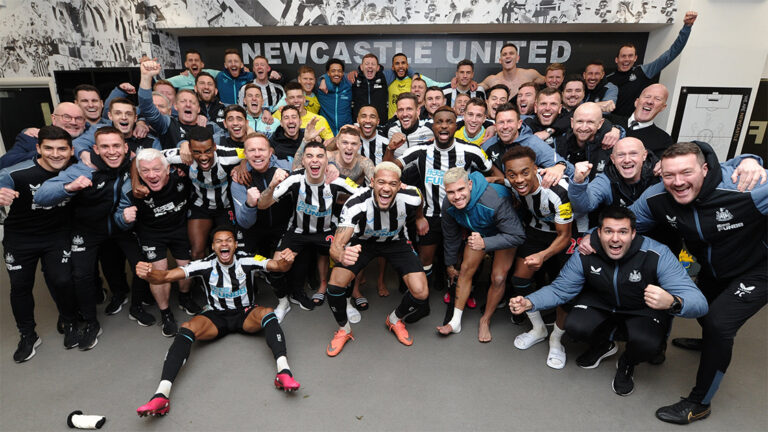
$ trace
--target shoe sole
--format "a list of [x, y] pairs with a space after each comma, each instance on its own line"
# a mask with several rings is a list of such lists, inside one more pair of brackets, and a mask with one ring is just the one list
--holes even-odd
[[690, 423], [708, 418], [711, 413], [711, 408], [705, 412], [698, 415], [701, 417], [695, 416], [690, 416], [686, 418], [682, 419], [674, 418], [662, 418], [657, 412], [656, 417], [660, 420], [669, 423], [683, 425], [692, 424]]
[[33, 345], [32, 351], [31, 351], [30, 355], [25, 358], [26, 359], [18, 360], [13, 359], [17, 363], [21, 363], [25, 362], [29, 360], [36, 355], [36, 348], [37, 348], [41, 345], [42, 341], [41, 337], [38, 336], [37, 340], [36, 341]]
[[149, 323], [151, 324], [146, 324], [140, 320], [132, 314], [129, 313], [129, 314], [128, 318], [133, 321], [136, 321], [140, 326], [144, 327], [148, 327], [155, 324], [155, 322]]
[[[181, 305], [178, 305], [179, 309], [180, 309], [190, 316], [194, 316], [198, 314], [199, 312], [198, 313], [194, 313], [192, 312], [188, 309]], [[201, 311], [202, 313], [202, 310]]]
[[98, 337], [102, 335], [103, 334], [103, 330], [104, 329], [100, 328], [94, 341], [92, 345], [85, 347], [80, 345], [78, 348], [79, 350], [84, 351], [90, 350], [96, 346], [98, 342]]
[[69, 350], [75, 348], [79, 346], [79, 341], [77, 341], [71, 346], [66, 346], [68, 345], [64, 344], [65, 349]]
[[579, 367], [586, 369], [593, 369], [598, 367], [602, 360], [615, 354], [618, 352], [618, 347], [615, 343], [611, 349], [610, 349], [597, 360], [594, 364], [590, 365], [579, 365]]
[[123, 305], [127, 304], [128, 300], [127, 299], [123, 299], [122, 303], [119, 304], [116, 310], [112, 311], [111, 312], [105, 309], [105, 314], [111, 316], [116, 314], [122, 311], [123, 307]]

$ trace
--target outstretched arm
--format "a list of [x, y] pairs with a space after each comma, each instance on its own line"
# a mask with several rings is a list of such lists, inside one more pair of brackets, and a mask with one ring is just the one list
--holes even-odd
[[141, 278], [146, 280], [150, 283], [156, 285], [173, 282], [186, 279], [187, 277], [185, 271], [179, 267], [169, 270], [152, 270], [152, 264], [147, 262], [138, 262], [136, 266], [136, 275]]

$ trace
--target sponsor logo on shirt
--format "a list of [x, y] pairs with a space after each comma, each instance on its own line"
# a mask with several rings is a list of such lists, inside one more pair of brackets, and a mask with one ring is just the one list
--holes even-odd
[[425, 184], [442, 185], [443, 183], [443, 178], [445, 171], [428, 168], [426, 171]]

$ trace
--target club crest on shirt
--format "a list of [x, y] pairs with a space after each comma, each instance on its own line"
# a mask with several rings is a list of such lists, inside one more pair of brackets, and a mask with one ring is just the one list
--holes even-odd
[[84, 244], [84, 240], [82, 236], [78, 235], [75, 235], [72, 240], [72, 244], [77, 246], [82, 245]]
[[715, 217], [718, 222], [724, 222], [729, 221], [734, 218], [733, 217], [732, 213], [727, 209], [723, 208], [718, 208], [720, 209], [715, 212]]
[[628, 278], [630, 282], [639, 282], [642, 278], [642, 277], [639, 271], [637, 270], [633, 270], [630, 274]]
[[13, 255], [9, 253], [8, 252], [5, 256], [5, 260], [7, 264], [13, 264], [15, 261], [15, 259]]

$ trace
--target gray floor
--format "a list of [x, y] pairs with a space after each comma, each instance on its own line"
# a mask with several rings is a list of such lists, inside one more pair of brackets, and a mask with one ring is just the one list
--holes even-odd
[[[433, 315], [408, 327], [415, 340], [413, 347], [404, 347], [384, 328], [385, 315], [399, 302], [399, 295], [378, 299], [373, 286], [366, 291], [373, 304], [353, 330], [356, 337], [338, 358], [328, 358], [323, 351], [336, 327], [327, 305], [310, 313], [294, 307], [282, 325], [287, 337], [289, 362], [302, 387], [297, 394], [286, 394], [273, 389], [274, 362], [262, 336], [232, 335], [218, 342], [197, 344], [173, 389], [171, 413], [163, 418], [139, 419], [134, 412], [155, 390], [170, 339], [161, 336], [159, 327], [142, 328], [127, 319], [127, 309], [113, 317], [99, 316], [105, 333], [92, 351], [65, 350], [55, 329], [56, 313], [49, 296], [39, 277], [36, 288], [38, 332], [44, 341], [34, 359], [18, 365], [11, 360], [18, 339], [9, 304], [7, 271], [0, 271], [0, 430], [66, 430], [66, 417], [73, 409], [108, 417], [103, 430], [331, 430], [336, 431], [359, 430], [679, 430], [676, 426], [657, 421], [653, 414], [657, 407], [674, 402], [691, 389], [698, 360], [696, 355], [670, 346], [663, 366], [640, 365], [635, 372], [636, 391], [628, 397], [615, 396], [610, 387], [615, 370], [615, 357], [593, 370], [579, 369], [573, 360], [584, 346], [568, 341], [568, 364], [559, 372], [546, 367], [547, 344], [540, 344], [525, 352], [511, 345], [515, 336], [528, 328], [511, 325], [508, 310], [497, 311], [492, 328], [494, 339], [489, 345], [476, 342], [478, 310], [465, 313], [463, 332], [445, 339], [437, 335], [434, 328], [442, 319], [444, 307], [437, 295], [432, 296]], [[688, 428], [703, 431], [765, 430], [768, 426], [767, 315], [764, 309], [744, 326], [737, 339], [730, 369], [714, 401], [712, 417]], [[699, 334], [696, 321], [676, 319], [672, 336]], [[266, 306], [277, 303], [271, 294], [260, 294], [259, 301]], [[175, 308], [177, 320], [185, 320], [187, 315]], [[368, 280], [375, 280], [375, 268], [368, 268]]]

